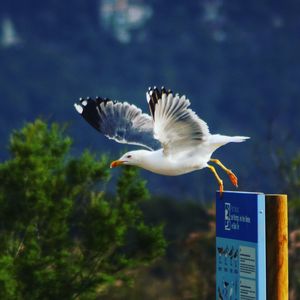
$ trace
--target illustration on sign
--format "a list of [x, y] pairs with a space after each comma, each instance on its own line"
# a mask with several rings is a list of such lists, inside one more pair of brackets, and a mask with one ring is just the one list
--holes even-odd
[[217, 270], [216, 299], [221, 300], [247, 300], [266, 299], [265, 282], [265, 203], [263, 194], [254, 193], [224, 192], [222, 198], [217, 193], [216, 210], [216, 229], [217, 233], [216, 242], [216, 268]]

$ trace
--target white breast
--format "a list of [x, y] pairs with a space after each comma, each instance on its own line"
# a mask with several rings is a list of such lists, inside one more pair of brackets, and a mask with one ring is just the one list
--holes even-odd
[[154, 173], [169, 176], [175, 176], [184, 174], [206, 167], [206, 162], [202, 162], [192, 157], [181, 158], [176, 160], [165, 156], [162, 149], [161, 150], [150, 152], [143, 159], [139, 166]]

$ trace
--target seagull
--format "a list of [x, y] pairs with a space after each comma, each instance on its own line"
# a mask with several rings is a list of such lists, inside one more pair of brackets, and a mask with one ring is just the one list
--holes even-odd
[[224, 189], [222, 180], [212, 164], [216, 164], [226, 172], [234, 186], [238, 188], [238, 180], [235, 174], [217, 159], [211, 157], [215, 150], [224, 145], [231, 142], [242, 142], [249, 138], [245, 136], [229, 136], [218, 134], [211, 134], [205, 121], [199, 118], [195, 112], [189, 108], [191, 101], [184, 95], [174, 94], [170, 89], [151, 87], [145, 92], [151, 115], [144, 113], [136, 106], [127, 102], [114, 101], [107, 98], [96, 97], [95, 99], [89, 98], [80, 98], [78, 103], [74, 104], [75, 109], [89, 124], [108, 138], [124, 144], [130, 144], [145, 148], [125, 153], [122, 157], [110, 164], [111, 168], [123, 165], [133, 165], [161, 175], [172, 176], [181, 175], [205, 168], [209, 168], [214, 175], [219, 185], [220, 195]]

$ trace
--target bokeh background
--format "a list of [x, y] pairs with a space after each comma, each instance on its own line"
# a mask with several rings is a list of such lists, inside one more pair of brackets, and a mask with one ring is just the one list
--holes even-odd
[[[232, 1], [212, 0], [183, 1], [179, 0], [71, 0], [67, 1], [51, 0], [0, 0], [0, 156], [2, 161], [9, 157], [6, 145], [11, 131], [39, 117], [50, 122], [68, 123], [68, 130], [74, 141], [74, 153], [81, 153], [83, 149], [88, 148], [98, 153], [107, 153], [116, 158], [125, 150], [124, 145], [119, 145], [100, 135], [78, 116], [73, 108], [73, 104], [79, 97], [98, 96], [131, 102], [148, 111], [145, 95], [148, 86], [164, 86], [188, 97], [191, 101], [193, 110], [209, 124], [212, 133], [250, 136], [251, 140], [241, 144], [231, 144], [218, 150], [215, 156], [236, 173], [240, 180], [239, 184], [240, 190], [259, 191], [267, 193], [288, 193], [299, 199], [300, 91], [300, 3], [296, 0], [279, 1], [275, 0]], [[196, 204], [209, 205], [213, 200], [217, 185], [213, 176], [207, 169], [183, 176], [168, 178], [142, 171], [142, 177], [147, 179], [150, 192], [154, 197], [168, 199], [158, 218], [165, 218], [169, 214], [166, 203], [174, 203], [173, 214], [184, 223], [184, 217], [194, 213], [193, 207], [178, 208], [178, 203], [192, 200]], [[206, 238], [210, 237], [208, 220], [197, 226], [208, 230]], [[224, 176], [225, 189], [233, 189], [228, 179]], [[187, 238], [194, 227], [186, 227], [185, 232]], [[166, 286], [171, 289], [178, 285], [166, 281]], [[187, 291], [180, 299], [191, 299]], [[197, 239], [204, 238], [202, 234], [190, 237]], [[155, 277], [158, 273], [163, 277], [165, 273], [156, 270]], [[174, 264], [173, 271], [178, 267]]]
[[[278, 165], [276, 152], [283, 149], [288, 157], [292, 155], [299, 145], [300, 72], [300, 38], [300, 4], [296, 0], [280, 1], [250, 1], [246, 2], [213, 0], [185, 1], [107, 0], [38, 1], [0, 0], [0, 84], [1, 94], [0, 145], [6, 144], [10, 130], [22, 126], [24, 122], [40, 116], [52, 121], [68, 122], [78, 150], [86, 147], [119, 155], [124, 147], [108, 141], [87, 125], [74, 113], [73, 104], [81, 96], [100, 96], [137, 103], [147, 113], [148, 109], [144, 94], [148, 86], [165, 86], [181, 94], [186, 94], [192, 103], [192, 108], [209, 124], [211, 132], [232, 135], [248, 135], [253, 139], [242, 145], [228, 145], [215, 154], [240, 176], [240, 189], [280, 193], [283, 182], [276, 172]], [[176, 178], [163, 178], [156, 175], [146, 174], [153, 193], [182, 197], [198, 197], [199, 201], [213, 200], [216, 183], [208, 170]], [[7, 151], [2, 147], [0, 156], [5, 157]], [[226, 180], [225, 187], [231, 189], [230, 183]]]

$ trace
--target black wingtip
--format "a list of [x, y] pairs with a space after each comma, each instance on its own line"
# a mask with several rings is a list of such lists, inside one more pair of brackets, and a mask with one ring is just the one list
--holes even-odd
[[162, 97], [163, 94], [167, 94], [168, 95], [173, 93], [171, 89], [167, 90], [166, 89], [163, 85], [159, 90], [155, 85], [153, 88], [151, 87], [148, 88], [147, 97], [148, 102], [151, 114], [154, 120], [155, 111], [155, 107], [158, 102]]
[[96, 130], [101, 131], [101, 121], [102, 123], [101, 116], [102, 111], [101, 104], [103, 103], [105, 107], [109, 101], [110, 102], [116, 103], [118, 101], [114, 101], [108, 98], [102, 98], [96, 95], [95, 99], [94, 99], [89, 96], [85, 98], [81, 97], [79, 99], [80, 103], [79, 104], [75, 103], [74, 106], [78, 113], [82, 115], [85, 120], [96, 129]]
[[97, 130], [100, 130], [100, 118], [97, 111], [96, 106], [97, 108], [97, 102], [90, 97], [86, 97], [86, 98], [81, 97], [80, 99], [79, 97], [80, 104], [75, 103], [74, 106], [78, 113], [82, 115], [85, 120]]

